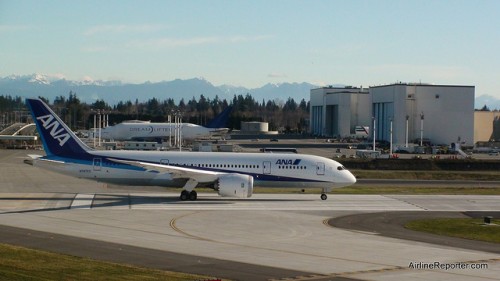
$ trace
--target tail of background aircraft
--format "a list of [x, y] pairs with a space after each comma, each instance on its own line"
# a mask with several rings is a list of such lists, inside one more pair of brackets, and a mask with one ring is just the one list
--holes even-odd
[[226, 128], [226, 125], [229, 118], [229, 116], [232, 110], [232, 106], [228, 106], [218, 115], [210, 122], [204, 127], [211, 128]]
[[40, 99], [26, 99], [26, 103], [31, 112], [32, 116], [42, 140], [45, 151], [48, 156], [57, 156], [73, 158], [80, 158], [85, 155], [90, 148], [84, 144], [50, 108]]

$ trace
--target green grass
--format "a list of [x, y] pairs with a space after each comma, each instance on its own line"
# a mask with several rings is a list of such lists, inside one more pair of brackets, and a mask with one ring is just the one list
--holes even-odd
[[466, 218], [460, 219], [441, 218], [437, 219], [425, 219], [408, 222], [405, 226], [407, 228], [413, 230], [436, 234], [462, 238], [496, 243], [500, 243], [500, 226], [492, 225], [485, 225], [482, 223], [482, 219], [472, 219]]
[[419, 180], [467, 180], [490, 181], [500, 181], [500, 174], [496, 171], [476, 171], [472, 172], [464, 171], [406, 171], [384, 170], [353, 170], [351, 171], [357, 178], [364, 179], [396, 179]]
[[440, 195], [500, 195], [500, 188], [456, 187], [438, 187], [432, 186], [426, 187], [418, 186], [419, 187], [406, 186], [358, 186], [354, 185], [352, 186], [331, 190], [331, 194], [402, 194], [407, 195], [418, 194], [427, 195], [425, 194]]
[[[354, 185], [348, 187], [333, 189], [329, 194], [402, 194], [407, 195], [418, 194], [427, 195], [425, 194], [434, 195], [500, 195], [500, 187], [496, 188], [446, 187], [426, 186], [428, 187], [417, 186], [419, 187], [411, 186], [360, 186]], [[292, 188], [254, 187], [254, 194], [321, 194], [321, 188], [305, 188], [303, 193], [301, 188]], [[215, 192], [212, 190], [207, 190], [207, 192]]]
[[102, 262], [89, 259], [35, 250], [10, 245], [0, 244], [0, 280], [121, 280], [200, 280], [207, 279], [207, 277], [194, 275], [143, 268], [106, 262]]

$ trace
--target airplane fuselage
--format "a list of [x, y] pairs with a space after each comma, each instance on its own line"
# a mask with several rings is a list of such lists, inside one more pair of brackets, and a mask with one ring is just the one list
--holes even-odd
[[199, 138], [206, 138], [217, 132], [221, 132], [222, 129], [214, 128], [209, 128], [189, 123], [182, 123], [179, 125], [172, 123], [121, 123], [116, 125], [104, 128], [101, 133], [102, 137], [106, 139], [110, 139], [118, 141], [122, 141], [143, 139], [163, 139], [174, 136], [177, 125], [181, 131], [182, 138], [191, 140]]
[[[256, 186], [319, 187], [328, 189], [352, 184], [353, 178], [352, 174], [336, 161], [312, 155], [294, 154], [232, 153], [192, 152], [122, 151], [89, 151], [89, 155], [83, 159], [71, 159], [67, 158], [61, 159], [66, 164], [55, 167], [51, 163], [48, 168], [77, 177], [96, 180], [108, 183], [127, 185], [181, 186], [186, 182], [171, 177], [169, 173], [159, 173], [155, 171], [146, 171], [142, 168], [121, 164], [108, 159], [133, 159], [139, 161], [146, 161], [150, 163], [183, 167], [215, 172], [245, 174], [253, 177]], [[35, 161], [34, 165], [43, 167], [45, 163]], [[57, 157], [52, 159], [58, 161]]]

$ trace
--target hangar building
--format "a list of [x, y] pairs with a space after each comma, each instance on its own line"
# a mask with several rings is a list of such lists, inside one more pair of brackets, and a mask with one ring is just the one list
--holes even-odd
[[479, 141], [485, 142], [492, 141], [500, 141], [500, 111], [475, 111], [474, 116], [474, 141], [475, 143]]
[[354, 134], [355, 126], [360, 125], [370, 126], [371, 114], [367, 110], [370, 106], [370, 99], [368, 90], [354, 87], [324, 87], [322, 88], [312, 89], [310, 93], [310, 103], [311, 107], [310, 116], [310, 131], [313, 135], [330, 137], [337, 136], [346, 137]]
[[435, 85], [416, 83], [398, 83], [387, 85], [370, 87], [368, 93], [359, 88], [321, 88], [311, 90], [311, 123], [310, 130], [312, 134], [329, 137], [337, 136], [344, 137], [351, 135], [355, 126], [370, 126], [370, 137], [375, 133], [376, 140], [390, 140], [392, 122], [392, 129], [393, 143], [397, 145], [405, 145], [421, 138], [428, 140], [434, 144], [449, 144], [456, 141], [472, 145], [474, 140], [474, 100], [475, 86]]

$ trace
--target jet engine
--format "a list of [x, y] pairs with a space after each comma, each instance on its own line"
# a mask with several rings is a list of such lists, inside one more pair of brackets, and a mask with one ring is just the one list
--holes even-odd
[[216, 183], [216, 187], [220, 196], [225, 197], [235, 197], [242, 198], [251, 197], [253, 192], [253, 177], [248, 175], [238, 174], [227, 174], [219, 177]]

